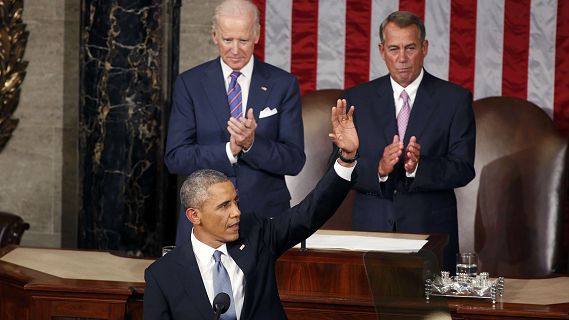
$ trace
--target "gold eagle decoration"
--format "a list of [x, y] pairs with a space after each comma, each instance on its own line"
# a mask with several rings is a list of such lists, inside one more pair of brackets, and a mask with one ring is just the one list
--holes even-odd
[[0, 153], [11, 137], [18, 124], [18, 119], [11, 118], [19, 102], [21, 87], [23, 81], [26, 73], [27, 61], [23, 61], [23, 58], [29, 33], [26, 29], [26, 25], [22, 22], [23, 0], [0, 0]]

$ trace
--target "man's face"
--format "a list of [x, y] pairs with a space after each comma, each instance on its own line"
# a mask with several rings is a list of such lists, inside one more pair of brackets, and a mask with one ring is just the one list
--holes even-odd
[[218, 247], [225, 243], [237, 240], [239, 235], [240, 211], [238, 207], [238, 203], [237, 194], [233, 185], [229, 180], [225, 182], [218, 183], [211, 185], [208, 189], [208, 197], [199, 209], [187, 209], [186, 214], [193, 214], [187, 211], [195, 210], [194, 214], [198, 216], [197, 224], [194, 220], [194, 232], [199, 240], [214, 248]]
[[403, 87], [407, 87], [411, 83], [418, 77], [422, 69], [424, 60], [428, 51], [428, 41], [420, 42], [420, 33], [418, 27], [414, 25], [407, 26], [402, 28], [391, 22], [384, 27], [384, 42], [379, 45], [380, 53], [384, 60], [392, 78]]
[[253, 54], [255, 45], [259, 40], [259, 35], [255, 33], [254, 16], [252, 13], [241, 16], [219, 16], [217, 26], [212, 35], [214, 42], [218, 46], [219, 53], [224, 62], [234, 70], [240, 71], [249, 61]]

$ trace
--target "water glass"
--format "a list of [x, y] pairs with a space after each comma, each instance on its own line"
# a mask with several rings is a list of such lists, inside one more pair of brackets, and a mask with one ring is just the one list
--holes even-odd
[[456, 274], [464, 273], [468, 276], [476, 276], [477, 272], [478, 264], [478, 257], [476, 253], [457, 253], [456, 268]]

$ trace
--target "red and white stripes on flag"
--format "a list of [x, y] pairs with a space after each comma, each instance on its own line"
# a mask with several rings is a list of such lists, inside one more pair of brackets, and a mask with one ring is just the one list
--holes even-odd
[[390, 13], [397, 10], [413, 11], [425, 21], [429, 50], [425, 63], [426, 70], [439, 77], [459, 84], [472, 91], [475, 99], [490, 96], [514, 96], [530, 100], [540, 106], [550, 115], [561, 130], [569, 134], [569, 0], [329, 0], [254, 0], [261, 12], [261, 39], [254, 52], [261, 59], [294, 73], [299, 79], [302, 92], [330, 88], [347, 88], [388, 73], [379, 55], [379, 23]]

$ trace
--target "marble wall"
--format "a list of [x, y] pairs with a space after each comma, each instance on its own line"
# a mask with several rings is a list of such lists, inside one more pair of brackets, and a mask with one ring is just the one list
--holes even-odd
[[[0, 156], [0, 210], [19, 214], [32, 226], [24, 235], [22, 242], [26, 245], [52, 247], [73, 247], [77, 245], [78, 218], [81, 204], [79, 170], [79, 81], [81, 0], [26, 0], [24, 4], [23, 20], [30, 32], [25, 57], [29, 64], [23, 86], [21, 100], [15, 115], [20, 121], [13, 137]], [[179, 70], [183, 71], [217, 56], [217, 50], [211, 39], [210, 29], [212, 12], [220, 0], [182, 0], [181, 13]], [[161, 214], [175, 217], [177, 212], [165, 212]]]

